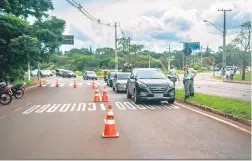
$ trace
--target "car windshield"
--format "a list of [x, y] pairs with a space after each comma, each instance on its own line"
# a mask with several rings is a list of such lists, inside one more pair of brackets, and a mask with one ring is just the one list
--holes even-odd
[[96, 73], [92, 71], [88, 71], [87, 74], [94, 74]]
[[129, 78], [130, 77], [130, 73], [123, 73], [121, 74], [122, 73], [118, 74], [118, 75], [117, 79], [120, 80], [124, 80]]
[[139, 70], [137, 74], [137, 78], [140, 79], [166, 79], [165, 75], [161, 72], [156, 70]]

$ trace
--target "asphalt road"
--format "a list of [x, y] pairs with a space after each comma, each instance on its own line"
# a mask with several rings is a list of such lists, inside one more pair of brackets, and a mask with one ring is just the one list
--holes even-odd
[[[244, 101], [251, 102], [251, 85], [249, 84], [242, 84], [234, 83], [222, 82], [222, 80], [217, 80], [213, 78], [213, 74], [211, 73], [200, 73], [196, 75], [195, 80], [195, 92], [205, 94], [214, 95], [227, 98], [231, 98]], [[178, 82], [176, 83], [176, 87], [180, 89], [184, 89], [182, 81], [180, 83]], [[216, 72], [215, 76], [219, 76], [219, 72]], [[183, 77], [184, 76], [180, 75], [181, 81]]]
[[[93, 103], [94, 92], [91, 87], [91, 81], [85, 81], [80, 78], [77, 79], [77, 89], [73, 88], [73, 79], [63, 78], [59, 79], [60, 87], [55, 89], [56, 78], [48, 78], [48, 84], [41, 88], [37, 88], [27, 92], [23, 98], [19, 100], [14, 99], [10, 105], [6, 106], [0, 106], [0, 159], [251, 159], [251, 134], [191, 110], [189, 106], [185, 106], [178, 104], [147, 104], [139, 106], [135, 105], [131, 100], [126, 98], [126, 93], [114, 93], [111, 88], [107, 88], [109, 100], [112, 104], [115, 115], [117, 130], [120, 136], [119, 138], [107, 139], [101, 137], [104, 127], [104, 120], [108, 103]], [[98, 80], [97, 83], [101, 92], [105, 84], [102, 80]]]

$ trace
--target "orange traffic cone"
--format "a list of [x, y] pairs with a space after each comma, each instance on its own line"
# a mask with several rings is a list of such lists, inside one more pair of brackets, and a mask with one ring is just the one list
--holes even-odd
[[108, 102], [108, 97], [105, 86], [103, 91], [102, 98], [102, 102]]
[[[112, 104], [109, 104], [108, 111], [108, 112], [113, 111], [112, 106]], [[106, 121], [108, 118], [108, 114], [107, 112], [105, 119], [104, 120], [104, 121], [106, 125]]]
[[94, 80], [92, 84], [92, 89], [95, 89], [96, 87], [95, 82], [94, 84]]
[[77, 85], [75, 80], [74, 83], [73, 88], [77, 88]]
[[92, 102], [101, 102], [98, 89], [96, 86], [94, 97], [94, 101]]
[[59, 87], [58, 80], [56, 82], [56, 88], [58, 88]]
[[42, 87], [42, 83], [40, 79], [40, 83], [39, 87]]
[[119, 133], [117, 132], [116, 127], [115, 121], [114, 114], [112, 110], [109, 110], [107, 113], [107, 115], [105, 125], [104, 132], [102, 133], [102, 137], [105, 138], [117, 138], [119, 137]]

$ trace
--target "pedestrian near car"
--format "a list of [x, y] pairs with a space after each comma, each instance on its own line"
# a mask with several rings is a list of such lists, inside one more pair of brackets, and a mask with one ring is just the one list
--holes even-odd
[[180, 79], [175, 68], [176, 67], [172, 65], [170, 70], [169, 70], [168, 74], [173, 77], [176, 77], [176, 80], [174, 81], [174, 85], [177, 80], [180, 82]]
[[184, 69], [184, 77], [183, 81], [185, 92], [185, 98], [184, 98], [185, 100], [189, 98], [190, 96], [193, 97], [194, 97], [194, 76], [195, 78], [197, 71], [193, 69], [188, 67], [190, 66], [186, 65], [183, 69]]

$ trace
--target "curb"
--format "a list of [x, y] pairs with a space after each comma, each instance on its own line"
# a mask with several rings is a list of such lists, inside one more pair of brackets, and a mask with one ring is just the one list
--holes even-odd
[[222, 82], [233, 83], [246, 84], [251, 84], [251, 81], [229, 81], [225, 80]]
[[[25, 89], [28, 90], [32, 89], [36, 87], [39, 87], [40, 84], [38, 83], [35, 85], [26, 87]], [[45, 81], [42, 81], [42, 84], [45, 84]]]
[[219, 110], [214, 109], [203, 105], [192, 103], [179, 98], [176, 98], [176, 100], [180, 101], [178, 102], [183, 102], [190, 105], [197, 107], [206, 111], [214, 113], [218, 115], [223, 116], [225, 117], [241, 123], [246, 125], [251, 126], [251, 120], [249, 120], [235, 116], [231, 114], [226, 113]]

